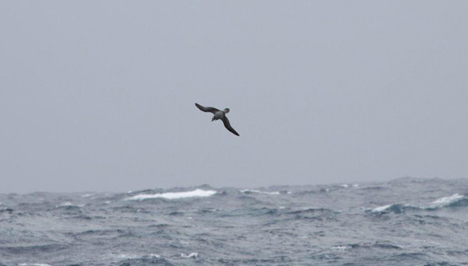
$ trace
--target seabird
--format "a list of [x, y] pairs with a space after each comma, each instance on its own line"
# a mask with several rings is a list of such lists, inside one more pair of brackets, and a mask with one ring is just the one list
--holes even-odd
[[226, 114], [230, 111], [229, 108], [225, 108], [224, 110], [219, 110], [213, 107], [205, 107], [197, 103], [194, 104], [202, 111], [205, 112], [210, 112], [214, 114], [212, 121], [218, 120], [220, 119], [223, 121], [225, 128], [234, 134], [238, 136], [240, 135], [232, 128]]

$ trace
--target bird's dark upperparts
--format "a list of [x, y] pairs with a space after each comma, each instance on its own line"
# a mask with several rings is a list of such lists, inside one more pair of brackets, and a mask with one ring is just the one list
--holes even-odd
[[212, 121], [218, 120], [222, 120], [226, 129], [227, 129], [232, 133], [238, 136], [240, 136], [232, 127], [226, 115], [231, 110], [228, 108], [223, 109], [225, 110], [219, 110], [213, 107], [205, 107], [197, 103], [195, 103], [196, 107], [202, 111], [205, 112], [210, 112], [214, 114]]

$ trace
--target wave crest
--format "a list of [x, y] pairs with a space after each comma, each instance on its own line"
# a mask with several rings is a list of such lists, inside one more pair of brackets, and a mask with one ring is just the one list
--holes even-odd
[[421, 208], [407, 204], [388, 204], [390, 205], [381, 206], [370, 210], [371, 212], [376, 213], [402, 213], [408, 210], [417, 210]]
[[171, 192], [155, 194], [141, 194], [130, 197], [125, 200], [137, 200], [139, 201], [149, 199], [163, 198], [164, 199], [178, 199], [196, 197], [207, 197], [212, 196], [217, 193], [216, 191], [212, 190], [207, 190], [195, 189], [197, 190], [182, 192]]
[[245, 194], [261, 194], [274, 195], [278, 195], [282, 194], [278, 191], [270, 192], [262, 191], [251, 189], [245, 189], [238, 191]]
[[401, 213], [408, 210], [435, 210], [444, 208], [467, 207], [468, 205], [468, 198], [463, 195], [457, 194], [453, 194], [453, 195], [445, 197], [440, 198], [434, 201], [427, 207], [419, 207], [407, 204], [391, 204], [378, 207], [370, 210], [371, 212], [376, 213], [390, 213], [388, 212], [397, 213]]
[[432, 202], [431, 205], [426, 209], [436, 209], [446, 207], [459, 207], [468, 206], [468, 200], [464, 195], [460, 195], [457, 193], [450, 196], [440, 198]]

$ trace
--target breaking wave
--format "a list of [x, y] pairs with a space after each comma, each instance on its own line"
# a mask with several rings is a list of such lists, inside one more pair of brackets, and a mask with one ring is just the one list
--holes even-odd
[[429, 206], [424, 206], [420, 207], [409, 204], [391, 204], [377, 207], [369, 210], [372, 212], [375, 213], [386, 213], [384, 212], [401, 213], [410, 210], [433, 210], [445, 208], [464, 207], [468, 206], [468, 199], [463, 195], [457, 193], [450, 196], [440, 198], [430, 203]]
[[464, 195], [460, 195], [457, 193], [451, 196], [445, 197], [440, 198], [432, 202], [430, 206], [426, 208], [429, 209], [434, 209], [448, 207], [463, 207], [468, 206], [468, 200]]
[[282, 194], [278, 191], [271, 192], [255, 190], [253, 189], [243, 189], [238, 192], [240, 192], [246, 194], [259, 194], [274, 195], [278, 195]]
[[196, 190], [184, 192], [171, 192], [156, 194], [141, 194], [130, 197], [125, 200], [138, 200], [155, 199], [159, 198], [166, 199], [179, 199], [197, 197], [207, 197], [215, 195], [218, 192], [211, 190], [206, 190], [196, 189]]
[[421, 208], [413, 206], [412, 206], [408, 204], [391, 204], [382, 206], [369, 210], [372, 212], [375, 213], [384, 213], [389, 212], [396, 213], [400, 213], [404, 212], [408, 210], [417, 210]]

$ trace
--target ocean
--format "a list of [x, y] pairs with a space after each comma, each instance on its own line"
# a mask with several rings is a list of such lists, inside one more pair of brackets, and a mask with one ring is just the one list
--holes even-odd
[[0, 194], [0, 265], [42, 266], [53, 265], [317, 265], [468, 265], [468, 179], [455, 180], [408, 178], [400, 178], [388, 182], [335, 184], [310, 186], [278, 186], [263, 188], [218, 188], [206, 186], [165, 189], [152, 189], [122, 193], [54, 193]]

